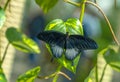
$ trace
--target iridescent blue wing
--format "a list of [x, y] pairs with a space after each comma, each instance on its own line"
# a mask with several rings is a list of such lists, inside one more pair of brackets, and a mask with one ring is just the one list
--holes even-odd
[[62, 55], [64, 51], [65, 35], [65, 34], [59, 32], [53, 31], [46, 31], [39, 33], [38, 38], [43, 41], [44, 41], [50, 45], [50, 48], [52, 52], [53, 56], [57, 57], [57, 58], [62, 56]]
[[66, 39], [66, 48], [65, 55], [67, 59], [72, 60], [79, 54], [80, 54], [81, 50], [94, 49], [96, 49], [98, 47], [95, 41], [89, 38], [79, 35], [71, 35], [67, 38], [69, 39]]

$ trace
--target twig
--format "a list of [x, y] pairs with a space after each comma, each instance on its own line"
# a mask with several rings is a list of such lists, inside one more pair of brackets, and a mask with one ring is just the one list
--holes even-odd
[[0, 63], [0, 65], [1, 67], [3, 63], [6, 56], [9, 45], [9, 43], [8, 43], [5, 49], [2, 59]]
[[82, 22], [84, 17], [85, 7], [85, 3], [83, 3], [87, 1], [85, 0], [83, 0], [81, 7], [81, 8], [80, 19], [79, 17], [81, 24]]
[[69, 80], [71, 80], [71, 78], [69, 76], [62, 72], [56, 72], [52, 74], [47, 76], [38, 76], [39, 79], [48, 79], [56, 76], [57, 75], [61, 75], [65, 77]]
[[64, 0], [64, 2], [66, 2], [78, 7], [82, 6], [81, 5], [80, 3], [77, 3], [70, 0]]
[[95, 72], [96, 82], [98, 82], [98, 68], [97, 61], [99, 60], [96, 60]]
[[7, 1], [4, 7], [4, 9], [5, 11], [8, 5], [11, 0], [7, 0]]
[[99, 82], [102, 82], [105, 72], [106, 68], [107, 68], [107, 64], [105, 64], [101, 77]]
[[113, 31], [112, 27], [107, 17], [102, 10], [98, 5], [90, 1], [86, 1], [85, 3], [90, 4], [96, 7], [97, 9], [98, 7], [98, 9], [101, 13], [105, 19], [107, 23], [112, 34], [114, 41], [118, 44], [116, 45], [120, 45], [116, 37], [114, 32]]

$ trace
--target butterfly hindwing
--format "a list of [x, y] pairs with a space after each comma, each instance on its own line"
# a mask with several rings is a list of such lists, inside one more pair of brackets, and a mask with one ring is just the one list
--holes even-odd
[[66, 42], [65, 57], [69, 60], [73, 60], [76, 56], [80, 54], [81, 50], [75, 47], [75, 45], [74, 40], [70, 39], [67, 39]]
[[61, 57], [64, 51], [65, 38], [65, 36], [61, 37], [58, 37], [60, 38], [56, 40], [56, 43], [52, 44], [50, 44], [50, 47], [53, 54], [56, 58]]

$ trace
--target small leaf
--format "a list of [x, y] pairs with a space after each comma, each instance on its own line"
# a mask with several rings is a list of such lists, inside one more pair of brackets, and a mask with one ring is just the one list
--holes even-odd
[[48, 24], [47, 25], [45, 28], [45, 30], [51, 30], [58, 31], [64, 33], [66, 33], [66, 27], [63, 20], [59, 19], [56, 19], [52, 21]]
[[120, 72], [120, 56], [119, 52], [120, 54], [120, 50], [119, 46], [113, 45], [109, 45], [109, 46], [101, 51], [101, 52], [105, 52], [103, 53], [102, 53], [107, 64], [108, 64], [114, 69]]
[[[45, 30], [52, 30], [64, 33], [65, 35], [67, 31], [68, 32], [70, 33], [68, 34], [78, 34], [83, 35], [83, 30], [81, 22], [80, 23], [79, 19], [73, 18], [68, 19], [65, 23], [64, 21], [60, 19], [56, 19], [52, 21], [46, 26]], [[62, 65], [69, 70], [74, 73], [76, 73], [76, 69], [78, 64], [79, 58], [80, 60], [80, 55], [76, 57], [73, 61], [67, 60], [64, 55], [64, 53], [61, 58], [57, 58], [57, 61]], [[46, 46], [50, 52], [51, 54], [52, 55], [51, 51], [50, 50], [50, 48], [47, 44]]]
[[3, 74], [3, 70], [0, 66], [0, 82], [7, 82], [7, 80], [4, 73]]
[[37, 44], [31, 39], [27, 37], [27, 36], [16, 29], [12, 27], [10, 28], [8, 28], [6, 32], [6, 36], [8, 40], [15, 48], [24, 52], [31, 53], [40, 53], [40, 50]]
[[34, 68], [30, 70], [29, 70], [24, 74], [20, 75], [17, 80], [17, 82], [34, 82], [34, 81], [37, 77], [40, 71], [40, 67], [39, 66]]
[[81, 22], [80, 23], [79, 19], [75, 18], [72, 18], [68, 19], [65, 23], [66, 27], [66, 31], [70, 33], [71, 34], [78, 34], [83, 35], [83, 28]]
[[83, 81], [85, 82], [95, 82], [95, 66], [91, 71], [87, 78]]
[[38, 5], [42, 8], [45, 13], [47, 13], [51, 8], [55, 6], [55, 4], [59, 1], [57, 0], [35, 0]]
[[0, 29], [1, 29], [6, 19], [4, 10], [0, 7]]

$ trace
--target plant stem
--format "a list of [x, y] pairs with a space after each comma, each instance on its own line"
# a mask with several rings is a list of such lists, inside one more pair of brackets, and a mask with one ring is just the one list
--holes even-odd
[[7, 1], [4, 7], [4, 11], [5, 11], [8, 5], [11, 0], [7, 0]]
[[58, 76], [57, 74], [56, 77], [55, 75], [52, 82], [57, 82]]
[[85, 7], [85, 2], [88, 0], [83, 0], [82, 3], [81, 8], [80, 19], [79, 17], [81, 24], [82, 22], [84, 17]]
[[82, 5], [79, 3], [77, 3], [70, 0], [64, 0], [64, 2], [69, 3], [75, 6], [80, 7]]
[[105, 72], [106, 68], [107, 68], [107, 64], [105, 64], [102, 74], [100, 80], [100, 82], [102, 82]]
[[96, 57], [96, 61], [95, 72], [96, 82], [98, 82], [98, 68], [97, 63], [97, 59]]
[[8, 43], [5, 49], [2, 59], [0, 63], [0, 65], [1, 67], [3, 63], [6, 56], [9, 45], [9, 43]]
[[98, 7], [98, 9], [101, 13], [105, 19], [107, 23], [112, 34], [113, 38], [117, 45], [120, 45], [119, 42], [116, 37], [114, 32], [113, 31], [112, 27], [107, 17], [102, 10], [98, 5], [90, 1], [86, 1], [85, 3], [90, 4], [96, 7], [97, 9]]
[[53, 82], [56, 82], [58, 78], [58, 75], [61, 75], [65, 77], [69, 80], [71, 80], [71, 78], [67, 75], [64, 73], [60, 71], [62, 67], [61, 64], [56, 71], [56, 72], [47, 76], [38, 76], [39, 79], [48, 79], [54, 77], [53, 80]]

